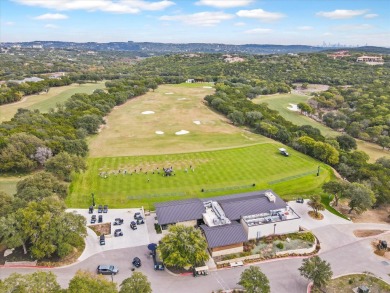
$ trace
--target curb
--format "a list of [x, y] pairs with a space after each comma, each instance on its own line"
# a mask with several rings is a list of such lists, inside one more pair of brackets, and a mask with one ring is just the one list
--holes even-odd
[[24, 265], [0, 265], [0, 268], [33, 268], [48, 269], [52, 269], [57, 267], [45, 266], [40, 266]]

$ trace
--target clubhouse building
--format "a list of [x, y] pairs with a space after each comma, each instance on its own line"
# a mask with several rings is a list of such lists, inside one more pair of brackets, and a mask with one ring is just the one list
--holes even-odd
[[249, 240], [275, 234], [285, 234], [299, 231], [301, 219], [277, 194], [270, 190], [265, 190], [217, 197], [198, 199], [190, 199], [160, 203], [156, 204], [156, 212], [158, 223], [163, 231], [168, 229], [169, 225], [182, 225], [199, 227], [205, 236], [211, 256], [216, 256], [234, 253], [238, 253], [243, 251], [243, 243]]

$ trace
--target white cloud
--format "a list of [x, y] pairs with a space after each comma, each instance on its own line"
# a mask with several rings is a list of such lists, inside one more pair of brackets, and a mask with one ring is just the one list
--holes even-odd
[[347, 25], [342, 25], [333, 27], [332, 29], [338, 31], [344, 31], [361, 30], [367, 30], [372, 29], [375, 27], [369, 24], [345, 24]]
[[378, 17], [378, 14], [368, 14], [364, 15], [364, 18], [369, 19]]
[[152, 11], [157, 10], [162, 10], [170, 6], [175, 5], [175, 3], [168, 0], [164, 0], [155, 2], [151, 2], [142, 0], [98, 0], [12, 0], [18, 3], [30, 6], [35, 6], [62, 11], [67, 10], [74, 10], [101, 11], [115, 13], [128, 13], [133, 14], [141, 12], [143, 10], [148, 10]]
[[67, 19], [68, 17], [67, 15], [56, 13], [54, 14], [50, 13], [46, 13], [48, 14], [39, 15], [41, 16], [34, 17], [34, 19], [39, 20], [58, 20]]
[[237, 22], [233, 24], [235, 25], [233, 26], [244, 26], [247, 24], [243, 22]]
[[50, 29], [55, 29], [59, 27], [53, 24], [47, 24], [43, 27]]
[[252, 0], [201, 0], [199, 1], [194, 4], [199, 5], [203, 5], [210, 6], [218, 8], [230, 8], [235, 7], [244, 6], [248, 5], [254, 1]]
[[6, 22], [5, 23], [6, 26], [11, 26], [15, 25], [15, 22], [10, 21], [8, 21]]
[[363, 15], [363, 14], [367, 13], [367, 10], [333, 10], [335, 11], [324, 12], [322, 11], [315, 14], [318, 16], [320, 16], [332, 19], [346, 19], [351, 18], [357, 16]]
[[298, 30], [307, 31], [315, 29], [311, 26], [301, 26], [297, 28]]
[[218, 24], [222, 21], [227, 20], [234, 18], [234, 15], [221, 12], [201, 12], [199, 13], [183, 15], [166, 16], [162, 16], [158, 19], [168, 21], [180, 21], [186, 24], [192, 25], [205, 26], [213, 26]]
[[324, 35], [322, 36], [332, 36], [333, 34], [334, 33], [326, 32], [322, 34]]
[[250, 34], [264, 34], [272, 32], [272, 29], [266, 28], [257, 28], [249, 30], [248, 30], [243, 33]]
[[275, 21], [285, 17], [285, 15], [281, 13], [273, 12], [269, 12], [262, 9], [256, 9], [252, 10], [241, 10], [236, 13], [237, 15], [241, 17], [254, 18], [263, 21], [267, 22], [271, 21]]

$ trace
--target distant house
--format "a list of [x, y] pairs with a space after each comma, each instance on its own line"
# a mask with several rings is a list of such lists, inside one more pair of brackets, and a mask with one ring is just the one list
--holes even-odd
[[250, 240], [274, 234], [282, 234], [295, 232], [299, 231], [301, 220], [299, 216], [278, 196], [272, 190], [267, 190], [210, 198], [181, 200], [156, 204], [156, 212], [158, 223], [164, 232], [171, 225], [183, 224], [189, 226], [199, 227], [205, 236], [208, 244], [209, 251], [212, 256], [242, 252], [244, 242]]
[[22, 80], [9, 80], [9, 82], [11, 82], [21, 84], [27, 82], [36, 82], [43, 81], [44, 79], [36, 77], [28, 77], [30, 78], [25, 78]]
[[331, 54], [326, 55], [330, 58], [335, 59], [342, 59], [342, 58], [351, 56], [347, 50], [342, 50], [344, 51], [338, 51]]
[[380, 56], [362, 56], [357, 58], [356, 62], [360, 63], [364, 63], [372, 65], [379, 65], [384, 64], [384, 61], [382, 57]]
[[187, 79], [186, 83], [195, 83], [195, 79]]

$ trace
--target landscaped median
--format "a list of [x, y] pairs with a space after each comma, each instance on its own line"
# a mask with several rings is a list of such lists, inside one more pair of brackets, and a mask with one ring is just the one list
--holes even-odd
[[292, 256], [306, 256], [315, 254], [320, 248], [319, 242], [311, 232], [300, 232], [283, 235], [273, 235], [255, 240], [251, 240], [245, 243], [244, 244], [244, 253], [226, 255], [214, 258], [217, 268], [222, 268], [231, 267], [238, 263], [247, 264], [270, 259], [287, 257]]

